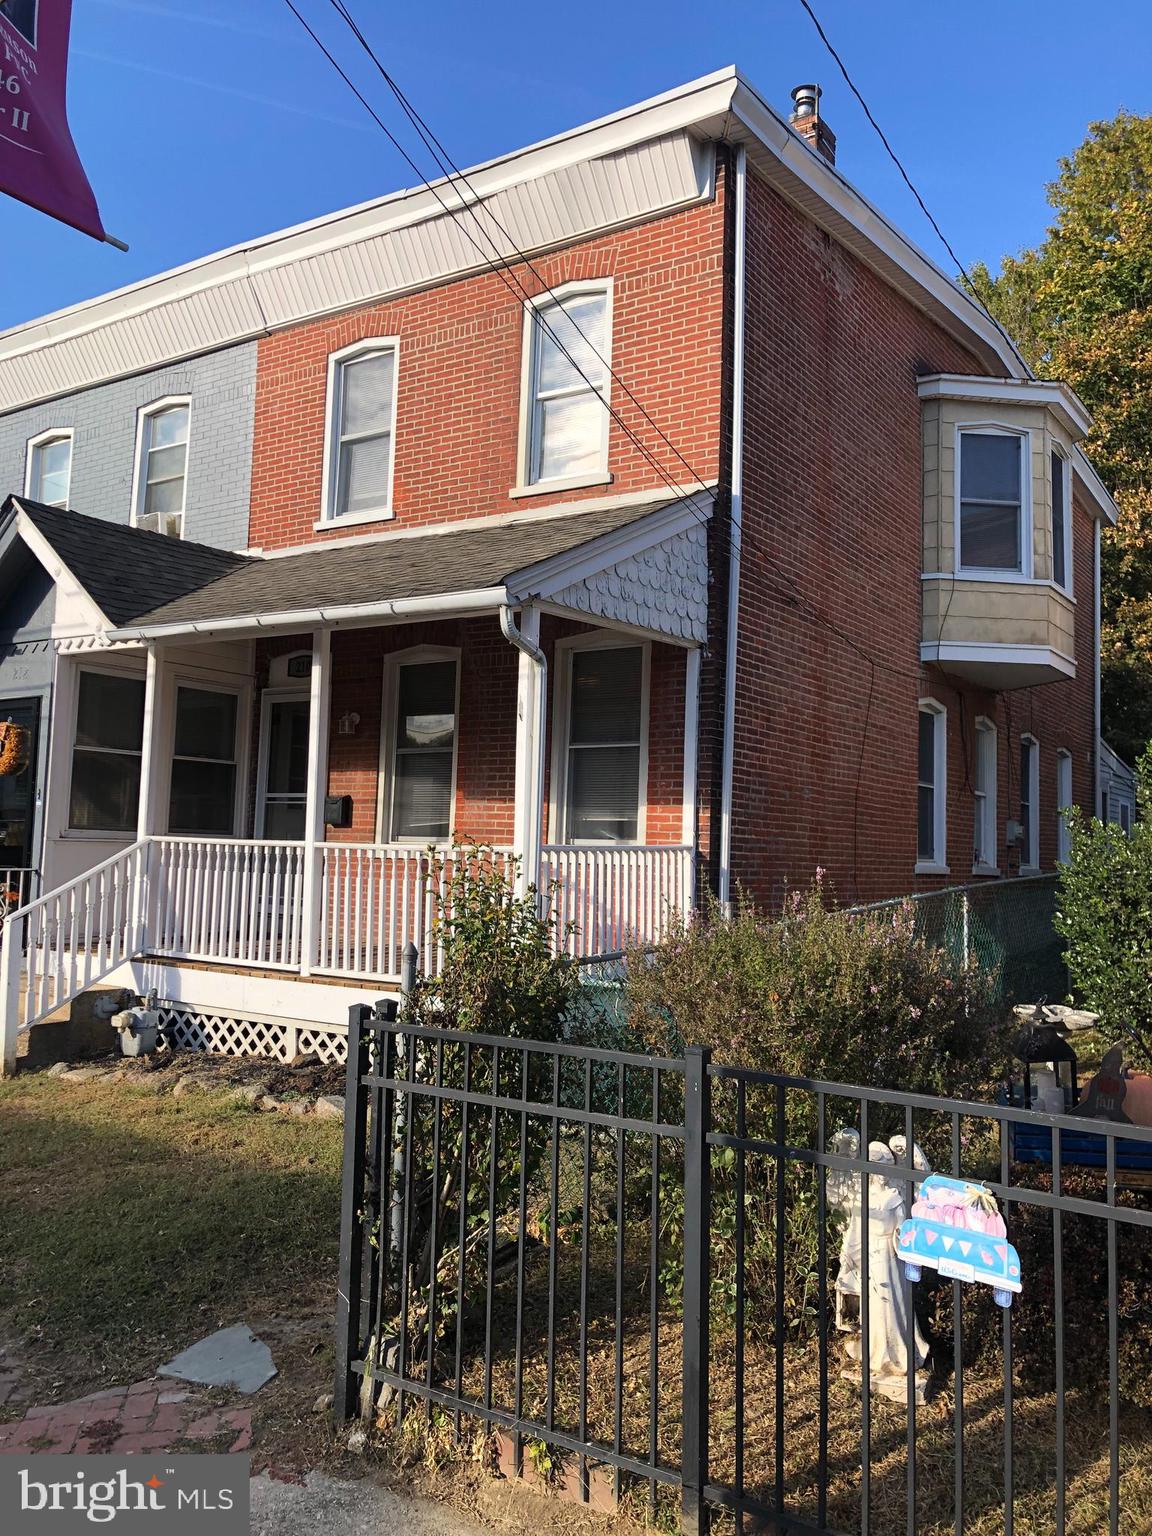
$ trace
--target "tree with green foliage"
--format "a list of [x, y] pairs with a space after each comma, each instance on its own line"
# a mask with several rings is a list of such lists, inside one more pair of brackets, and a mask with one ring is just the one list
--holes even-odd
[[1056, 218], [1037, 248], [1006, 258], [997, 277], [980, 265], [970, 274], [972, 286], [1012, 337], [1039, 376], [1069, 382], [1094, 414], [1095, 426], [1086, 448], [1121, 511], [1117, 529], [1105, 533], [1102, 552], [1103, 704], [1105, 734], [1117, 750], [1133, 761], [1152, 738], [1152, 117], [1121, 111], [1113, 120], [1093, 123], [1083, 144], [1060, 164], [1060, 174], [1048, 191]]

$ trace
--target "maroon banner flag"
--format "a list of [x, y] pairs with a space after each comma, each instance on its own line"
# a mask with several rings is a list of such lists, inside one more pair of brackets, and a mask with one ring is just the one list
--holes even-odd
[[102, 241], [106, 238], [96, 201], [76, 151], [67, 121], [66, 94], [71, 0], [0, 0], [0, 190]]

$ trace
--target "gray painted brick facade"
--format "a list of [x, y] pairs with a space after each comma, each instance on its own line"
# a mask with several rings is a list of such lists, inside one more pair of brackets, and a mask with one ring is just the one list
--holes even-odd
[[257, 344], [245, 343], [148, 373], [124, 379], [0, 416], [0, 495], [23, 492], [27, 440], [49, 429], [71, 427], [74, 433], [70, 504], [74, 510], [119, 522], [130, 522], [138, 410], [168, 395], [189, 395], [191, 405], [185, 538], [235, 550], [247, 546]]

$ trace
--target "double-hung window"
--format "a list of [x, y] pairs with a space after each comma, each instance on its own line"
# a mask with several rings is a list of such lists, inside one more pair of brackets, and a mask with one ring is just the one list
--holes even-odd
[[1051, 545], [1052, 579], [1059, 586], [1066, 589], [1071, 587], [1070, 553], [1071, 549], [1070, 528], [1071, 520], [1070, 497], [1070, 479], [1067, 460], [1060, 452], [1053, 450], [1051, 457]]
[[409, 841], [425, 844], [445, 841], [451, 835], [457, 735], [457, 659], [438, 658], [400, 662], [395, 669], [395, 711], [393, 719], [392, 783], [389, 838], [393, 841]]
[[178, 538], [182, 537], [185, 511], [190, 420], [190, 404], [186, 401], [164, 401], [143, 412], [140, 419], [136, 475], [136, 524], [140, 528]]
[[66, 508], [69, 500], [73, 442], [71, 431], [57, 431], [43, 434], [29, 442], [26, 478], [26, 492], [31, 499], [52, 507]]
[[524, 485], [576, 481], [586, 483], [607, 478], [608, 408], [610, 369], [610, 301], [607, 286], [561, 293], [556, 299], [528, 305], [526, 323], [526, 378], [527, 400], [526, 440], [523, 449], [522, 480]]
[[569, 654], [563, 835], [568, 842], [634, 843], [640, 835], [641, 781], [644, 746], [645, 647], [638, 645], [574, 648]]
[[1021, 867], [1027, 869], [1039, 869], [1039, 744], [1033, 736], [1022, 736], [1020, 744], [1019, 776], [1020, 780], [1020, 823], [1022, 832], [1021, 853]]
[[75, 831], [121, 834], [135, 831], [138, 819], [143, 733], [145, 684], [142, 678], [94, 671], [80, 671], [78, 678], [76, 726], [73, 753], [68, 826]]
[[175, 727], [168, 824], [170, 833], [194, 835], [230, 835], [235, 831], [237, 779], [237, 725], [238, 699], [235, 693], [180, 685], [176, 691]]
[[395, 429], [397, 346], [395, 340], [364, 343], [330, 357], [328, 396], [328, 433], [324, 521], [364, 521], [392, 516], [393, 442]]
[[995, 724], [983, 717], [976, 721], [975, 754], [973, 781], [974, 813], [974, 873], [995, 871], [997, 864], [997, 734]]
[[1073, 804], [1072, 755], [1065, 748], [1057, 752], [1056, 762], [1057, 772], [1056, 788], [1058, 823], [1057, 831], [1058, 851], [1057, 857], [1062, 864], [1068, 862], [1071, 848], [1069, 811]]
[[959, 566], [960, 570], [1025, 572], [1025, 547], [1026, 541], [1024, 488], [1027, 436], [1015, 433], [984, 430], [962, 430], [958, 436], [960, 496], [959, 505]]
[[917, 872], [946, 872], [946, 734], [947, 718], [945, 709], [933, 700], [921, 700], [919, 708], [917, 838]]

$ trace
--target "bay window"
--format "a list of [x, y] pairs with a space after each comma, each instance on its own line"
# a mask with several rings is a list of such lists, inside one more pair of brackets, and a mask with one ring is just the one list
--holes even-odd
[[547, 302], [530, 305], [527, 309], [525, 382], [527, 395], [526, 441], [522, 449], [522, 485], [607, 479], [610, 309], [607, 287], [567, 291]]
[[1052, 580], [1065, 590], [1071, 587], [1070, 572], [1071, 523], [1070, 510], [1070, 479], [1067, 463], [1062, 453], [1054, 450], [1051, 455], [1051, 526]]
[[1005, 431], [963, 430], [958, 434], [959, 468], [959, 570], [1025, 572], [1026, 533], [1024, 511], [1024, 479], [1026, 436]]
[[565, 722], [563, 835], [566, 842], [634, 843], [640, 837], [642, 794], [641, 779], [645, 745], [645, 691], [646, 651], [642, 645], [598, 645], [569, 651], [567, 717]]
[[83, 670], [77, 678], [77, 703], [69, 807], [69, 827], [74, 831], [118, 834], [135, 833], [138, 817], [142, 757], [145, 685], [142, 677]]
[[168, 822], [169, 833], [187, 835], [230, 835], [235, 831], [237, 780], [237, 696], [233, 693], [179, 685], [176, 691], [175, 727]]
[[457, 659], [439, 657], [401, 661], [394, 667], [394, 702], [389, 840], [425, 844], [445, 841], [451, 836], [457, 738]]

